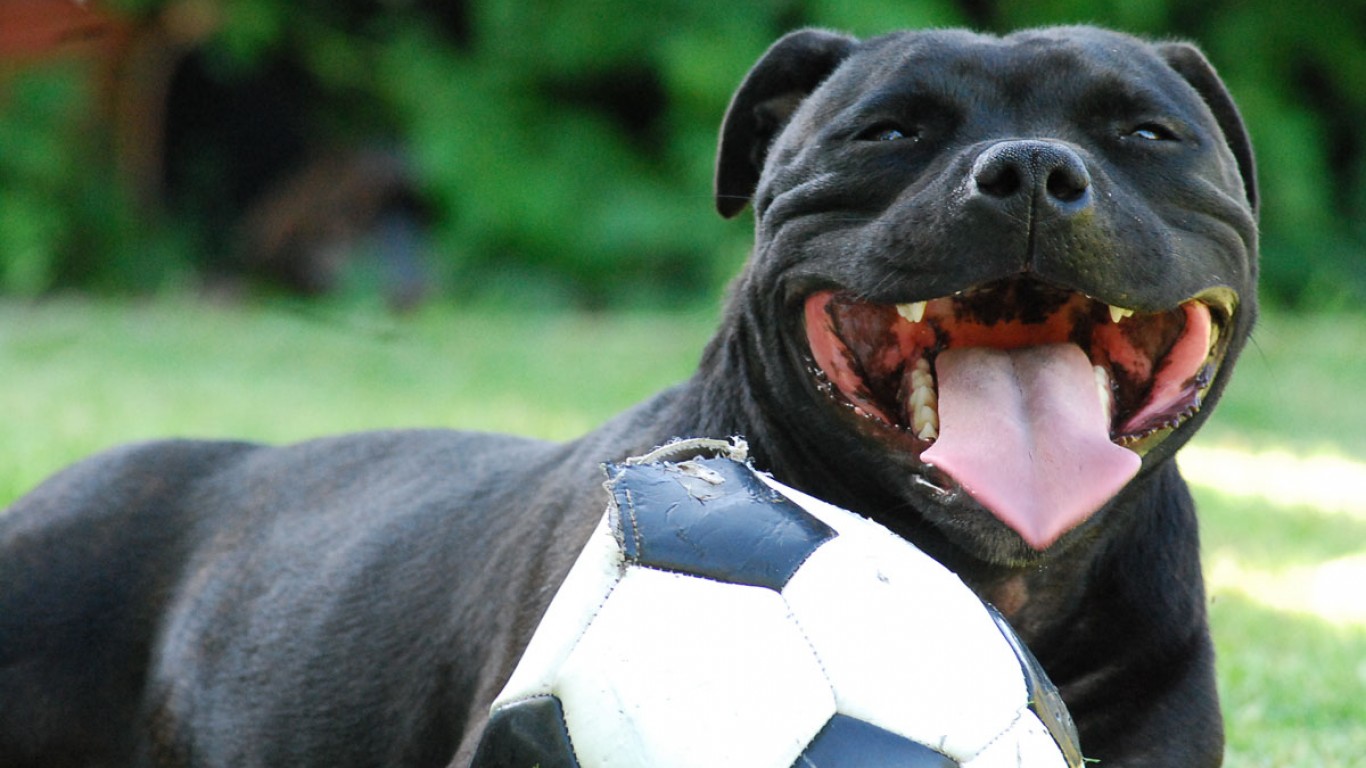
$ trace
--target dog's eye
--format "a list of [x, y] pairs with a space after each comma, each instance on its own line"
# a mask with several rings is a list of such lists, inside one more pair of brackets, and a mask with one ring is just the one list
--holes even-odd
[[1129, 132], [1128, 137], [1140, 139], [1147, 141], [1174, 141], [1178, 138], [1172, 130], [1161, 124], [1153, 122], [1148, 122], [1140, 125], [1134, 128]]
[[887, 123], [879, 123], [861, 132], [856, 138], [861, 141], [872, 141], [876, 142], [899, 141], [918, 138], [915, 131], [903, 128], [899, 125]]

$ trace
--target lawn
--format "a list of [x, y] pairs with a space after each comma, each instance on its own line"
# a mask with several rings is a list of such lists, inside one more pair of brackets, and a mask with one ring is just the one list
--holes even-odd
[[[0, 391], [0, 502], [7, 502], [52, 471], [83, 455], [120, 442], [169, 435], [243, 437], [278, 442], [343, 431], [398, 426], [443, 426], [516, 432], [557, 439], [578, 435], [648, 393], [687, 377], [709, 335], [714, 313], [581, 315], [470, 312], [435, 307], [403, 320], [313, 305], [247, 309], [169, 301], [133, 305], [57, 299], [39, 304], [0, 303], [0, 365], [6, 384]], [[1350, 766], [1366, 754], [1366, 373], [1366, 324], [1361, 316], [1271, 317], [1264, 322], [1219, 413], [1181, 458], [1202, 506], [1206, 566], [1229, 730], [1229, 766]]]

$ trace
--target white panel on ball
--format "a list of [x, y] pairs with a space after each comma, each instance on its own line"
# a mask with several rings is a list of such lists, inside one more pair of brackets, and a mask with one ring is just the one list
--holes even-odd
[[543, 616], [518, 665], [498, 698], [509, 701], [550, 693], [559, 668], [621, 577], [624, 560], [607, 516], [603, 516]]
[[772, 590], [728, 584], [646, 568], [631, 567], [561, 667], [554, 692], [563, 703], [566, 721], [581, 765], [670, 768], [711, 768], [730, 766], [786, 768], [794, 763], [809, 739], [835, 711], [833, 696], [818, 662], [780, 595]]
[[1028, 701], [1020, 664], [978, 599], [953, 575], [915, 549], [886, 534], [875, 538], [847, 530], [813, 554], [782, 591], [820, 658], [836, 695], [840, 711], [960, 758], [977, 753], [1014, 720]]
[[1067, 768], [1067, 762], [1059, 751], [1058, 745], [1047, 729], [1033, 712], [1025, 710], [1010, 729], [994, 740], [980, 753], [971, 759], [962, 763], [963, 768], [1018, 768], [1023, 765], [1032, 768]]

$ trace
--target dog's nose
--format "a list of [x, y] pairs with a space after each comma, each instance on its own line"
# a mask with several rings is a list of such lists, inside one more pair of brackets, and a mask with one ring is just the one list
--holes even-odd
[[972, 180], [981, 195], [1004, 202], [1033, 200], [1035, 206], [1048, 206], [1065, 215], [1075, 214], [1090, 206], [1091, 179], [1084, 160], [1073, 150], [1062, 143], [1040, 140], [1012, 140], [995, 143], [979, 155], [972, 168]]

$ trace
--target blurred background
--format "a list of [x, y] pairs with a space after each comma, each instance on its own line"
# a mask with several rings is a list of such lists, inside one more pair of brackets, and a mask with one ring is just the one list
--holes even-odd
[[1194, 39], [1209, 53], [1243, 109], [1259, 152], [1264, 201], [1264, 298], [1287, 308], [1357, 306], [1366, 292], [1366, 0], [1303, 4], [1271, 0], [763, 0], [757, 2], [580, 0], [0, 0], [0, 294], [33, 296], [71, 289], [120, 295], [198, 289], [226, 299], [260, 292], [377, 296], [400, 310], [436, 296], [467, 302], [583, 308], [692, 305], [712, 301], [743, 259], [750, 234], [715, 217], [708, 197], [716, 128], [733, 87], [771, 40], [794, 27], [817, 24], [865, 35], [905, 26], [962, 25], [993, 31], [1050, 23], [1091, 21], [1149, 36]]

